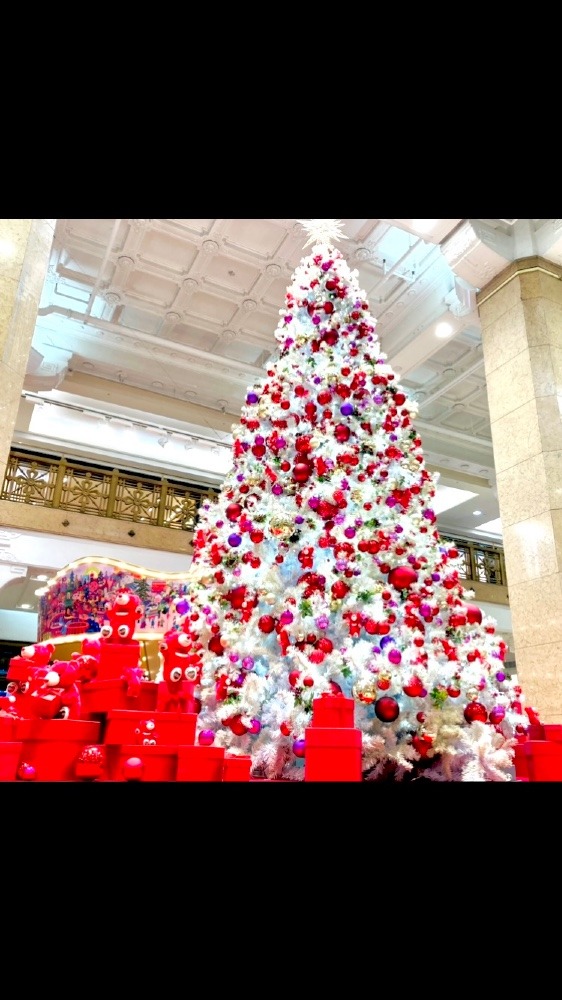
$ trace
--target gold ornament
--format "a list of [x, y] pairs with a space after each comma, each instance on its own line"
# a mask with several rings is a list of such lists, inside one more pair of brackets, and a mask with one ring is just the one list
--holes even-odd
[[270, 522], [270, 531], [273, 536], [284, 538], [289, 537], [295, 530], [294, 522], [278, 517], [273, 517]]
[[367, 682], [360, 682], [353, 687], [352, 691], [353, 697], [365, 704], [371, 704], [376, 701], [378, 692], [375, 684]]

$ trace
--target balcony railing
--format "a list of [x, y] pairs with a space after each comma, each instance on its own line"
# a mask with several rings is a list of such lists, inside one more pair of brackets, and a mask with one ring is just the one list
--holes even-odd
[[[58, 459], [11, 450], [0, 499], [116, 519], [166, 527], [171, 529], [193, 531], [198, 509], [204, 498], [217, 496], [219, 491], [174, 483], [164, 478], [157, 480], [150, 477], [79, 463], [62, 458]], [[459, 553], [459, 574], [464, 580], [506, 586], [507, 581], [503, 551], [498, 546], [466, 541], [448, 536], [442, 540], [452, 543]]]
[[218, 491], [170, 482], [165, 478], [157, 479], [134, 473], [126, 473], [67, 460], [37, 456], [11, 450], [0, 499], [18, 503], [27, 504], [164, 527], [177, 530], [193, 531], [200, 504], [205, 497], [215, 497]]

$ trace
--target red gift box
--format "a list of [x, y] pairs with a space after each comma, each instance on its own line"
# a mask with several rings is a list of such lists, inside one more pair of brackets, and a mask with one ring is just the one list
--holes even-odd
[[522, 744], [526, 756], [529, 781], [562, 781], [562, 743], [550, 740], [540, 741], [528, 740]]
[[340, 695], [326, 695], [313, 700], [313, 710], [311, 726], [325, 728], [354, 728], [354, 700]]
[[237, 755], [226, 753], [224, 757], [222, 781], [227, 782], [246, 782], [250, 780], [250, 775], [252, 759], [249, 755]]
[[36, 768], [36, 781], [76, 781], [75, 766], [80, 753], [84, 746], [99, 743], [100, 723], [93, 721], [54, 719], [25, 719], [16, 721], [15, 736], [22, 744], [20, 762], [30, 764]]
[[81, 685], [81, 718], [88, 719], [115, 709], [123, 709], [138, 710], [142, 712], [149, 712], [155, 710], [158, 685], [154, 682], [142, 680], [138, 697], [127, 696], [127, 684], [125, 680], [112, 679], [100, 680], [96, 679]]
[[134, 744], [120, 746], [119, 757], [113, 780], [120, 781], [170, 782], [176, 781], [178, 759], [177, 748], [168, 746], [139, 746]]
[[19, 765], [21, 754], [22, 742], [7, 742], [0, 742], [0, 781], [12, 781], [16, 780], [17, 769]]
[[305, 731], [305, 781], [362, 781], [362, 732], [358, 729], [329, 727], [324, 728], [310, 726]]
[[[148, 738], [154, 738], [157, 745], [193, 745], [197, 720], [197, 715], [190, 713], [168, 712], [149, 712], [115, 709], [107, 713], [106, 726], [104, 740], [105, 744], [143, 744], [143, 733]], [[145, 733], [145, 722], [153, 723]]]
[[190, 746], [179, 746], [177, 752], [178, 758], [177, 781], [218, 782], [223, 781], [223, 770], [225, 751], [223, 747], [196, 745]]
[[544, 724], [542, 728], [544, 732], [542, 739], [550, 740], [555, 742], [562, 743], [562, 725], [556, 724]]
[[0, 716], [0, 742], [5, 741], [12, 741], [14, 738], [16, 717], [11, 716]]
[[516, 780], [528, 779], [527, 757], [524, 748], [524, 744], [521, 743], [517, 743], [514, 748], [514, 764]]
[[120, 678], [126, 668], [140, 668], [141, 662], [140, 642], [136, 641], [129, 643], [109, 643], [102, 641], [100, 649], [96, 681]]

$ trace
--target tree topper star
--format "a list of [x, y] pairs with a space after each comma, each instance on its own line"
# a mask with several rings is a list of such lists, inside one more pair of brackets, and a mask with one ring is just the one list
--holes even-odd
[[331, 245], [340, 240], [349, 238], [340, 231], [343, 224], [340, 220], [330, 219], [313, 219], [309, 220], [297, 220], [303, 227], [309, 235], [309, 238], [303, 247], [320, 243], [324, 244]]

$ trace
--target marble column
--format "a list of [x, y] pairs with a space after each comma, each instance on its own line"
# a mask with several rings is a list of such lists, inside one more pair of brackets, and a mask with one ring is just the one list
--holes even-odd
[[517, 675], [524, 690], [526, 702], [539, 710], [543, 723], [562, 724], [562, 267], [535, 255], [514, 261], [477, 294], [477, 302], [482, 330], [482, 341], [507, 577]]
[[47, 271], [53, 239], [56, 219], [0, 219], [0, 377], [2, 388], [0, 396], [0, 484], [4, 479], [12, 440], [42, 291]]

